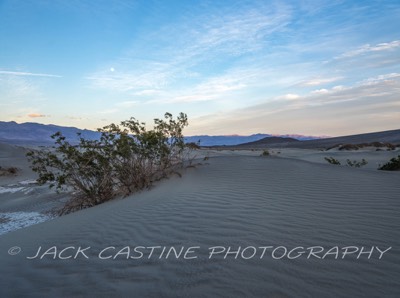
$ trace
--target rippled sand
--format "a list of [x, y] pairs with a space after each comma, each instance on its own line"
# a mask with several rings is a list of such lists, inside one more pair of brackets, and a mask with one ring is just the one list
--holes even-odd
[[[0, 236], [0, 296], [86, 296], [107, 297], [114, 296], [159, 297], [400, 297], [400, 220], [400, 173], [318, 164], [291, 158], [250, 156], [227, 154], [227, 156], [212, 156], [205, 165], [187, 169], [182, 178], [174, 177], [158, 184], [152, 189], [122, 200], [118, 200]], [[284, 249], [277, 251], [274, 259], [269, 248], [262, 259], [258, 248], [266, 246], [291, 248], [320, 246], [326, 248], [349, 246], [391, 248], [380, 260], [376, 249], [370, 258], [365, 254], [357, 258], [356, 254], [343, 258], [330, 255], [320, 259], [315, 257], [307, 258], [305, 254], [295, 259], [279, 258]], [[148, 257], [148, 247], [155, 246], [181, 248], [196, 247], [191, 259], [160, 256], [160, 250], [156, 248], [153, 256]], [[209, 258], [210, 248], [217, 246], [234, 249], [253, 246], [258, 249], [256, 256], [248, 259], [230, 253], [225, 259], [222, 253]], [[51, 252], [72, 246], [62, 256], [72, 255], [69, 259], [54, 258]], [[86, 248], [87, 258], [80, 254], [74, 259], [78, 247]], [[132, 251], [139, 246], [144, 253], [143, 257]], [[99, 253], [108, 247], [103, 256], [111, 258], [101, 260]], [[26, 259], [35, 256], [40, 246], [42, 250], [38, 258]]]

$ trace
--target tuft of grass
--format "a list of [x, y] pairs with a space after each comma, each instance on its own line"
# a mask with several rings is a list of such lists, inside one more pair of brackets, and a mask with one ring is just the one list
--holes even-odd
[[382, 166], [378, 168], [378, 170], [395, 171], [399, 171], [400, 169], [400, 155], [397, 157], [393, 158], [388, 162]]

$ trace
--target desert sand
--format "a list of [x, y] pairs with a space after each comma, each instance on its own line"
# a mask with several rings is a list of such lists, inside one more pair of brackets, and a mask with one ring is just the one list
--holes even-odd
[[[23, 228], [5, 231], [0, 237], [0, 297], [44, 296], [71, 297], [108, 297], [112, 296], [139, 297], [400, 297], [400, 261], [400, 172], [376, 171], [377, 166], [400, 154], [399, 150], [375, 152], [371, 149], [349, 152], [290, 149], [272, 149], [270, 157], [260, 157], [260, 151], [198, 151], [198, 161], [203, 164], [183, 170], [183, 177], [175, 176], [158, 183], [150, 190], [84, 210]], [[56, 195], [46, 187], [22, 182], [34, 179], [34, 174], [29, 171], [18, 150], [2, 147], [2, 160], [22, 168], [19, 175], [0, 180], [3, 191], [0, 195], [0, 214], [20, 212], [36, 212], [41, 216], [64, 201], [66, 195]], [[324, 156], [332, 156], [340, 160], [365, 158], [369, 163], [363, 168], [330, 165], [324, 160]], [[349, 250], [359, 250], [352, 254], [342, 255], [345, 247]], [[324, 250], [319, 253], [309, 255], [311, 250]], [[14, 192], [5, 192], [12, 188], [23, 188]]]

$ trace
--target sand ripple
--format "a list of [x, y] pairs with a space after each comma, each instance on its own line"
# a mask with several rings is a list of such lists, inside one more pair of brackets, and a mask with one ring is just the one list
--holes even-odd
[[[0, 294], [17, 296], [28, 293], [32, 295], [89, 296], [105, 297], [119, 295], [145, 297], [334, 297], [400, 297], [398, 282], [400, 278], [400, 226], [399, 173], [386, 173], [276, 158], [246, 157], [211, 157], [209, 165], [187, 170], [182, 178], [175, 177], [161, 183], [148, 192], [143, 192], [132, 197], [116, 201], [1, 236], [0, 253], [1, 269]], [[208, 258], [209, 246], [239, 247], [282, 246], [288, 247], [337, 246], [394, 247], [381, 259], [374, 258], [316, 259], [299, 258], [292, 260], [285, 258], [278, 260], [270, 257], [245, 259], [241, 258]], [[127, 259], [123, 257], [103, 260], [96, 257], [100, 250], [113, 245], [117, 250], [127, 246], [132, 248], [136, 246], [199, 247], [196, 259], [155, 258]], [[90, 246], [90, 258], [60, 260], [47, 257], [41, 260], [27, 260], [26, 256], [33, 255], [39, 246], [45, 247]], [[16, 256], [7, 255], [7, 250], [13, 246], [21, 246], [22, 252]], [[19, 285], [11, 288], [10, 284]]]

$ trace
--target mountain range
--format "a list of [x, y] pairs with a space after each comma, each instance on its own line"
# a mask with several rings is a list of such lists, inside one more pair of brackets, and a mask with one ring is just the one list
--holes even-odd
[[[93, 140], [99, 138], [100, 133], [95, 131], [84, 129], [80, 129], [73, 127], [69, 127], [53, 125], [52, 124], [48, 125], [30, 122], [19, 124], [13, 121], [9, 122], [0, 121], [0, 142], [13, 144], [28, 145], [49, 145], [54, 143], [50, 136], [59, 131], [72, 143], [80, 141], [79, 140], [76, 133], [81, 133], [81, 136], [87, 139]], [[189, 136], [185, 137], [185, 142], [200, 142], [201, 146], [235, 145], [257, 141], [269, 137], [275, 137], [292, 138], [296, 140], [309, 140], [320, 139], [320, 137], [297, 135], [282, 135], [262, 134], [260, 133], [247, 136], [235, 135], [225, 135], [213, 136], [205, 135]]]

